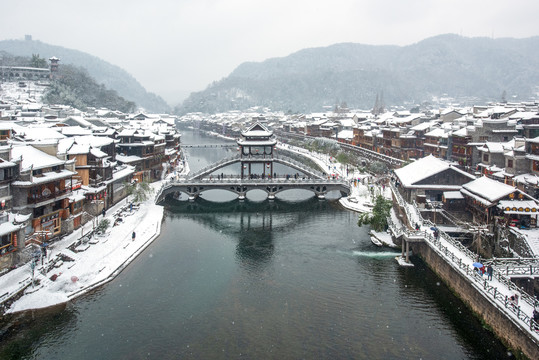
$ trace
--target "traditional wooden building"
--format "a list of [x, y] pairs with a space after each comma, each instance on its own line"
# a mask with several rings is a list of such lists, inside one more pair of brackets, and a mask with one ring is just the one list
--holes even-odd
[[442, 201], [443, 193], [447, 191], [459, 191], [462, 185], [476, 178], [472, 175], [467, 173], [459, 169], [452, 164], [430, 155], [394, 171], [396, 178], [396, 183], [403, 197], [409, 202], [416, 201], [420, 204], [426, 202], [426, 200], [438, 201]]
[[27, 234], [40, 231], [45, 231], [49, 234], [56, 235], [63, 231], [62, 226], [62, 220], [66, 220], [70, 216], [69, 197], [72, 191], [71, 180], [75, 174], [73, 161], [66, 161], [50, 155], [31, 146], [15, 146], [12, 150], [13, 161], [21, 161], [21, 169], [16, 180], [12, 182], [13, 194], [13, 209], [23, 214], [31, 214], [31, 227], [27, 228]]
[[[513, 214], [522, 215], [528, 214], [526, 226], [530, 226], [532, 222], [530, 218], [532, 214], [536, 216], [533, 217], [533, 227], [536, 223], [537, 205], [533, 199], [521, 191], [512, 186], [503, 183], [484, 176], [473, 181], [463, 185], [461, 191], [465, 198], [467, 210], [473, 215], [474, 222], [481, 224], [491, 224], [494, 216], [515, 215]], [[529, 201], [535, 203], [535, 205], [528, 204]], [[507, 218], [512, 220], [512, 217]]]

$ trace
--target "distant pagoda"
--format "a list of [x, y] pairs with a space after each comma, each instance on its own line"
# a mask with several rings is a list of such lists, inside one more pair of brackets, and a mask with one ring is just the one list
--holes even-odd
[[55, 79], [57, 76], [59, 64], [60, 59], [54, 56], [50, 58], [49, 57], [50, 65], [50, 77], [51, 79]]
[[[268, 178], [273, 176], [273, 160], [274, 149], [277, 142], [273, 136], [273, 132], [257, 121], [248, 130], [241, 132], [242, 138], [237, 141], [240, 153], [241, 171], [241, 178], [251, 178], [255, 176], [260, 176], [263, 178]], [[261, 165], [263, 171], [257, 172], [260, 168]]]

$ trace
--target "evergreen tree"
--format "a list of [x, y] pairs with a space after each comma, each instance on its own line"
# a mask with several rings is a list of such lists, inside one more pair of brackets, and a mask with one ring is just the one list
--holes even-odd
[[47, 68], [48, 66], [47, 60], [43, 58], [41, 58], [39, 54], [32, 54], [32, 56], [30, 60], [30, 67], [39, 68]]
[[366, 225], [370, 225], [373, 230], [377, 232], [385, 231], [387, 226], [387, 218], [393, 205], [393, 201], [384, 199], [380, 194], [375, 200], [375, 204], [373, 208], [372, 213], [363, 213], [359, 215], [358, 220], [358, 226]]

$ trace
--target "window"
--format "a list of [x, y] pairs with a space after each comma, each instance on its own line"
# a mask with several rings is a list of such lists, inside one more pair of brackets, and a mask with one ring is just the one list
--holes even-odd
[[489, 136], [480, 136], [479, 139], [479, 141], [484, 142], [489, 141]]
[[507, 167], [509, 168], [513, 168], [513, 161], [512, 159], [508, 159], [507, 162]]
[[484, 162], [488, 162], [489, 160], [489, 155], [487, 154], [483, 154], [483, 160]]

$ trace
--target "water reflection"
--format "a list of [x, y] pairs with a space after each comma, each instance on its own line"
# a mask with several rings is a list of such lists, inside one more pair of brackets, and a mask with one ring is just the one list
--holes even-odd
[[326, 200], [322, 201], [312, 197], [300, 202], [291, 202], [278, 199], [271, 201], [236, 200], [225, 202], [215, 202], [199, 198], [192, 202], [175, 200], [170, 198], [165, 201], [165, 206], [167, 210], [167, 217], [174, 219], [187, 218], [226, 235], [237, 239], [236, 256], [240, 263], [252, 270], [263, 268], [266, 263], [270, 262], [274, 251], [274, 233], [281, 233], [287, 229], [311, 221], [314, 213], [327, 214], [334, 212], [336, 204]]
[[488, 334], [465, 306], [419, 260], [413, 269], [399, 267], [392, 257], [399, 251], [379, 249], [370, 242], [367, 227], [358, 228], [356, 214], [339, 210], [337, 203], [310, 198], [296, 202], [282, 199], [271, 201], [228, 201], [219, 203], [200, 198], [193, 202], [165, 201], [165, 220], [161, 236], [153, 243], [123, 272], [99, 292], [83, 297], [62, 312], [38, 317], [9, 334], [1, 334], [0, 359], [126, 359], [289, 358], [408, 359], [412, 358], [477, 359], [505, 358], [506, 350]]

